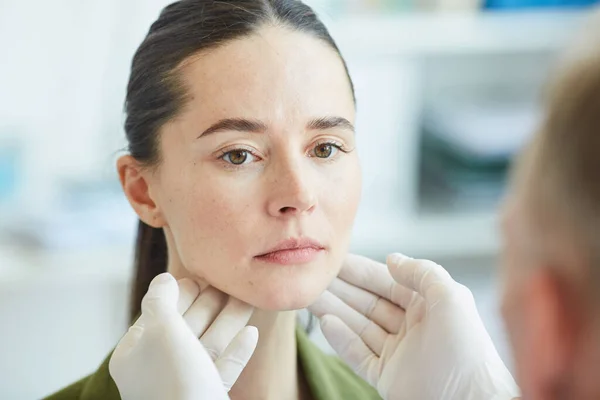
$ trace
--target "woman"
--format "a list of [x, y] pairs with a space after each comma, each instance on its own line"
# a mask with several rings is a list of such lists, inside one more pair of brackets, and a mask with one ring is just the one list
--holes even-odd
[[[229, 394], [234, 399], [359, 399], [379, 398], [375, 391], [338, 361], [319, 352], [296, 327], [295, 311], [313, 303], [337, 275], [349, 246], [351, 230], [360, 197], [361, 181], [353, 127], [355, 112], [353, 87], [344, 61], [326, 29], [308, 6], [294, 0], [248, 0], [214, 1], [182, 0], [165, 8], [139, 48], [133, 60], [127, 94], [125, 127], [130, 152], [117, 161], [123, 190], [140, 219], [136, 257], [136, 278], [133, 294], [132, 317], [140, 314], [140, 303], [152, 279], [166, 271], [179, 280], [184, 278], [255, 308], [249, 323], [258, 328], [260, 338], [252, 359]], [[107, 399], [120, 398], [109, 373], [107, 360], [97, 372], [50, 398]], [[216, 301], [223, 309], [226, 297], [215, 294]]]

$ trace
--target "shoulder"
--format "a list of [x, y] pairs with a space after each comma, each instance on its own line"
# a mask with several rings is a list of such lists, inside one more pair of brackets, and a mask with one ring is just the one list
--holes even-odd
[[94, 373], [43, 399], [46, 400], [122, 400], [117, 388], [109, 373], [108, 365], [110, 358], [110, 354]]
[[88, 378], [86, 377], [77, 382], [74, 383], [66, 387], [55, 393], [44, 398], [43, 400], [69, 400], [80, 399], [83, 388]]
[[354, 373], [345, 363], [336, 356], [328, 355], [318, 348], [307, 336], [304, 332], [299, 329], [297, 331], [298, 355], [302, 371], [306, 379], [315, 400], [380, 400], [381, 398], [375, 389], [365, 381]]

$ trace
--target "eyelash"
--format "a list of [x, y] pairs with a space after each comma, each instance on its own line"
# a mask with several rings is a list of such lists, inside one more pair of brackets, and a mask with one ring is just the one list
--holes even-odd
[[[260, 156], [256, 154], [256, 152], [251, 149], [242, 147], [233, 148], [225, 149], [219, 152], [218, 159], [224, 162], [228, 168], [238, 169], [244, 166], [246, 164], [239, 164], [237, 165], [226, 161], [224, 158], [232, 153], [237, 152], [246, 152], [253, 157], [260, 159]], [[343, 144], [336, 141], [330, 140], [324, 140], [316, 142], [309, 153], [313, 151], [320, 146], [326, 145], [330, 145], [335, 148], [339, 151], [345, 154], [351, 153], [353, 151], [346, 148]], [[330, 162], [334, 161], [338, 157], [323, 158], [320, 159], [324, 162]], [[310, 155], [310, 157], [315, 158], [319, 158], [314, 155]]]

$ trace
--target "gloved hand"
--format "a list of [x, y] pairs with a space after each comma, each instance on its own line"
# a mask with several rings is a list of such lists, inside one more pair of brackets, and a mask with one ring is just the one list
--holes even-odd
[[416, 260], [397, 254], [387, 257], [388, 268], [384, 265], [359, 256], [349, 256], [339, 276], [310, 309], [320, 319], [323, 332], [329, 343], [356, 372], [377, 389], [380, 395], [387, 400], [511, 400], [518, 396], [519, 390], [511, 375], [500, 358], [478, 314], [472, 294], [467, 288], [455, 282], [442, 267], [430, 261]]
[[258, 332], [256, 328], [246, 325], [253, 311], [252, 307], [234, 298], [230, 298], [213, 288], [208, 288], [199, 295], [200, 289], [193, 281], [185, 279], [178, 283], [169, 273], [156, 276], [142, 302], [142, 314], [117, 345], [109, 363], [109, 369], [123, 400], [166, 400], [228, 399], [227, 392], [235, 382], [248, 362], [257, 344]]

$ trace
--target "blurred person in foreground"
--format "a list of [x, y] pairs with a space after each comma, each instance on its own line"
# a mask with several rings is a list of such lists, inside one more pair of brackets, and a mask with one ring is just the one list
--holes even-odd
[[[504, 284], [502, 312], [508, 331], [524, 400], [600, 399], [600, 211], [600, 29], [600, 15], [596, 15], [594, 21], [557, 70], [546, 96], [544, 118], [537, 133], [516, 164], [502, 217], [503, 257], [502, 275]], [[416, 260], [400, 255], [391, 255], [386, 266], [358, 257], [350, 257], [338, 278], [313, 306], [313, 311], [320, 316], [325, 335], [346, 361], [360, 374], [379, 389], [385, 399], [453, 400], [516, 399], [510, 375], [499, 357], [479, 317], [470, 291], [454, 281], [442, 267], [430, 261]], [[376, 342], [380, 353], [372, 351]]]

